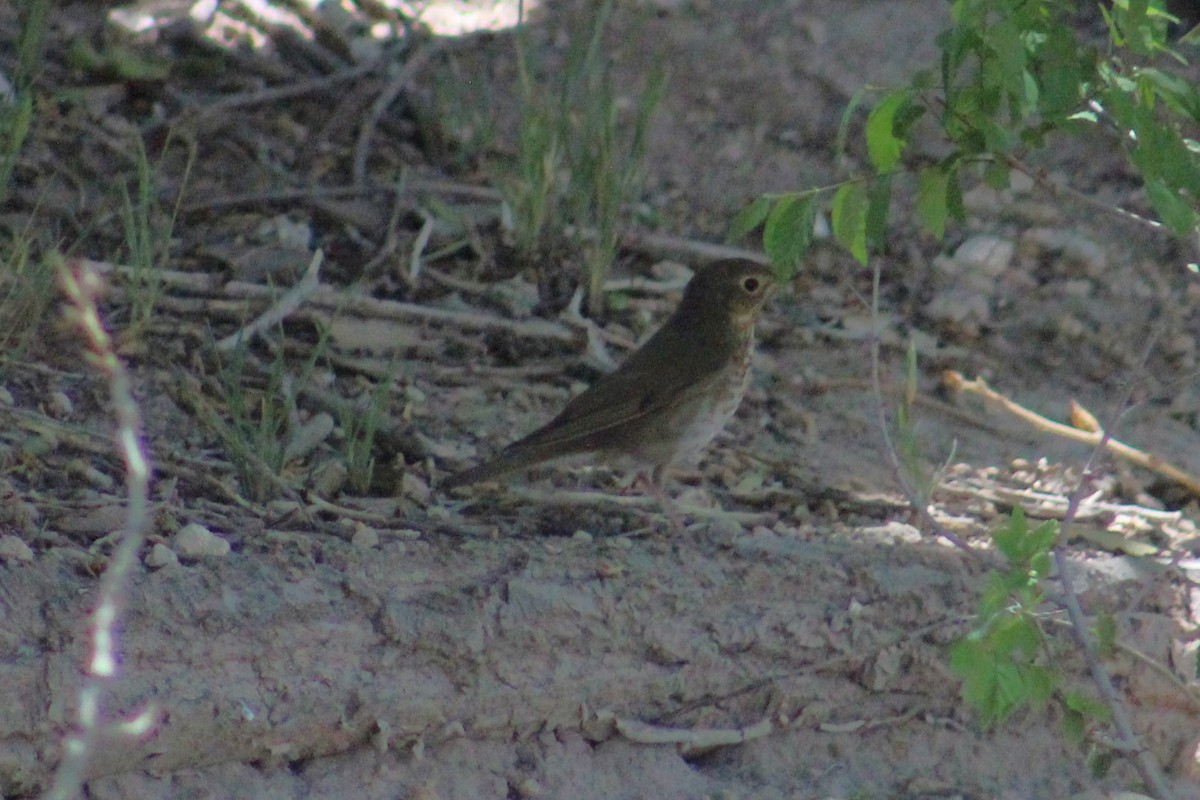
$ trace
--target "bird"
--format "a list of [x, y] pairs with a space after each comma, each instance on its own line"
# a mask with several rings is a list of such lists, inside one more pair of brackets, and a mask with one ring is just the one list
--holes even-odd
[[560, 413], [548, 423], [506, 447], [490, 460], [452, 475], [440, 483], [444, 491], [491, 480], [541, 464], [570, 458], [647, 472], [651, 490], [660, 498], [666, 472], [671, 465], [695, 457], [725, 426], [735, 413], [749, 383], [755, 324], [778, 283], [769, 268], [747, 259], [722, 259], [699, 267], [685, 288], [680, 303], [666, 322], [619, 366], [569, 401]]

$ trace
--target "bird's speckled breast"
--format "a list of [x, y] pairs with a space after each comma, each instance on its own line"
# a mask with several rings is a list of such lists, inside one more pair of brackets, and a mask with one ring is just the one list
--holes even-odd
[[672, 462], [685, 461], [697, 455], [717, 434], [721, 432], [736, 412], [749, 384], [754, 338], [753, 326], [744, 331], [743, 341], [739, 345], [737, 353], [722, 378], [723, 386], [715, 393], [707, 407], [696, 414], [681, 436]]

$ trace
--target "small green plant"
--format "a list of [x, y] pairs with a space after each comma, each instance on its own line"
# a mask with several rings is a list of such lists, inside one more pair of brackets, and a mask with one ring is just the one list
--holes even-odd
[[585, 9], [576, 19], [565, 64], [556, 89], [535, 79], [528, 41], [524, 35], [517, 36], [517, 57], [520, 83], [521, 115], [515, 170], [501, 182], [518, 249], [523, 259], [535, 258], [551, 238], [562, 237], [569, 227], [574, 229], [589, 278], [588, 307], [592, 315], [604, 310], [603, 284], [617, 252], [625, 211], [640, 189], [649, 124], [666, 91], [666, 72], [659, 66], [652, 69], [638, 98], [631, 125], [622, 118], [610, 66], [603, 56], [602, 39], [612, 12], [612, 0], [604, 0]]
[[393, 378], [390, 373], [385, 379], [379, 381], [369, 394], [365, 405], [347, 400], [341, 406], [338, 413], [339, 421], [344, 433], [342, 456], [348, 471], [351, 490], [359, 494], [367, 494], [371, 487], [374, 474], [375, 461], [373, 453], [375, 438], [381, 426], [389, 392], [393, 384]]
[[981, 723], [986, 727], [1001, 723], [1022, 706], [1042, 706], [1049, 699], [1059, 680], [1059, 674], [1043, 662], [1047, 643], [1041, 623], [1045, 598], [1040, 584], [1051, 571], [1050, 549], [1058, 535], [1058, 525], [1049, 520], [1031, 530], [1018, 506], [1006, 522], [993, 532], [993, 542], [1008, 561], [1008, 570], [991, 574], [981, 599], [975, 628], [950, 649], [950, 667], [964, 680], [963, 693], [965, 701], [979, 712]]
[[0, 204], [6, 199], [14, 170], [20, 153], [32, 125], [34, 107], [33, 96], [34, 81], [40, 68], [41, 55], [48, 27], [50, 3], [46, 0], [31, 0], [22, 5], [16, 69], [12, 72], [12, 96], [8, 98], [0, 96]]
[[[154, 174], [140, 137], [135, 137], [136, 151], [136, 194], [131, 198], [128, 188], [122, 183], [120, 190], [122, 202], [120, 214], [125, 242], [132, 271], [129, 283], [131, 326], [136, 330], [149, 322], [162, 289], [161, 271], [167, 264], [174, 227], [182, 199], [182, 190], [169, 216], [163, 218], [158, 207]], [[182, 183], [186, 184], [197, 150], [192, 147]]]
[[290, 457], [289, 448], [298, 415], [294, 386], [307, 383], [317, 364], [327, 351], [329, 334], [325, 331], [312, 350], [310, 356], [299, 370], [291, 371], [283, 346], [278, 347], [268, 368], [264, 372], [250, 356], [248, 342], [240, 341], [226, 357], [218, 353], [219, 363], [216, 379], [224, 404], [224, 409], [206, 411], [203, 415], [205, 423], [218, 435], [244, 492], [253, 499], [260, 501], [276, 496], [285, 484], [282, 478]]
[[281, 353], [274, 359], [261, 387], [255, 390], [249, 387], [248, 345], [242, 341], [230, 354], [228, 360], [221, 364], [217, 376], [225, 402], [224, 414], [220, 418], [211, 420], [233, 465], [243, 491], [253, 499], [260, 501], [274, 496], [274, 482], [268, 477], [281, 475], [285, 463], [288, 425], [294, 414], [294, 398], [285, 390], [286, 364]]
[[[1088, 722], [1109, 720], [1111, 713], [1107, 706], [1077, 690], [1058, 691], [1064, 675], [1055, 661], [1055, 641], [1046, 633], [1045, 624], [1050, 615], [1042, 585], [1052, 571], [1051, 549], [1059, 538], [1059, 524], [1048, 520], [1031, 529], [1021, 509], [1016, 506], [1008, 520], [993, 532], [993, 541], [1008, 563], [1005, 571], [991, 573], [981, 598], [975, 625], [969, 633], [950, 648], [950, 667], [963, 681], [963, 699], [977, 712], [984, 728], [1002, 724], [1022, 707], [1039, 708], [1056, 696], [1061, 706], [1064, 732], [1072, 740], [1083, 744]], [[1104, 651], [1111, 652], [1116, 633], [1110, 617], [1102, 617], [1096, 629]]]
[[17, 362], [23, 359], [32, 344], [36, 341], [48, 316], [48, 309], [55, 296], [53, 286], [57, 263], [61, 263], [61, 257], [32, 258], [33, 237], [31, 217], [28, 227], [16, 236], [10, 244], [0, 277], [0, 361]]

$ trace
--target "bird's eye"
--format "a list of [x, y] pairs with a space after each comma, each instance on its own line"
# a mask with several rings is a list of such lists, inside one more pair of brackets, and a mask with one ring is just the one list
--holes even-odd
[[758, 291], [760, 287], [760, 282], [757, 278], [749, 277], [743, 280], [742, 285], [745, 291], [752, 294]]

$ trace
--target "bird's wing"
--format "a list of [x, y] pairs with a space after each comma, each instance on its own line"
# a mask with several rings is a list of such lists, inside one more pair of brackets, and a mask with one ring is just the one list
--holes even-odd
[[[613, 432], [622, 426], [635, 425], [673, 403], [686, 403], [691, 396], [704, 392], [713, 381], [718, 379], [728, 359], [720, 352], [697, 353], [670, 330], [663, 330], [659, 341], [648, 343], [615, 371], [602, 377], [588, 389], [570, 401], [555, 419], [507, 448], [506, 454], [549, 448], [562, 452], [595, 449], [592, 437]], [[655, 353], [653, 358], [643, 357], [648, 353]]]

